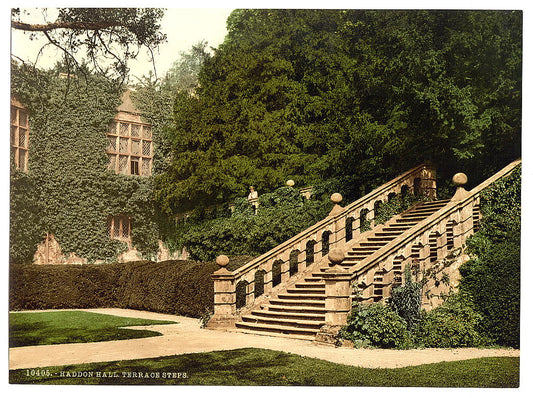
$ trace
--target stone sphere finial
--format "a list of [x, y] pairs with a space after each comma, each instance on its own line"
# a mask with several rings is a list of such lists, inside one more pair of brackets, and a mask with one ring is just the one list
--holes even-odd
[[339, 193], [333, 193], [330, 198], [333, 203], [338, 204], [343, 200], [342, 195]]
[[453, 176], [452, 181], [455, 186], [463, 186], [467, 183], [468, 179], [466, 175], [463, 173], [458, 173]]
[[296, 184], [295, 183], [292, 179], [290, 179], [286, 181], [286, 185], [290, 187], [292, 187]]
[[220, 255], [216, 257], [216, 262], [221, 268], [225, 268], [229, 263], [229, 258], [225, 255]]
[[329, 260], [333, 266], [336, 265], [341, 264], [345, 257], [344, 253], [345, 252], [338, 248], [334, 249], [333, 249], [329, 252], [328, 257]]

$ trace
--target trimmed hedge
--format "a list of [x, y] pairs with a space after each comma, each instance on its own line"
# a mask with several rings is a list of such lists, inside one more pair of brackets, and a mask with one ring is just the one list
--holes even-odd
[[[210, 275], [219, 268], [215, 262], [203, 262], [179, 260], [172, 260], [158, 263], [147, 261], [94, 265], [10, 265], [10, 310], [61, 309], [111, 307], [145, 310], [200, 318], [213, 309], [213, 284]], [[243, 265], [253, 257], [239, 256], [231, 259], [228, 269], [233, 270]]]

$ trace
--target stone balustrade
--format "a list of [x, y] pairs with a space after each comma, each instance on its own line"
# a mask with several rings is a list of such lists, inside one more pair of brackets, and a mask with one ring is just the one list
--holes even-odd
[[396, 195], [411, 193], [432, 198], [436, 197], [435, 169], [430, 164], [422, 164], [406, 172], [375, 189], [358, 200], [345, 207], [341, 207], [342, 196], [334, 193], [331, 198], [334, 204], [329, 216], [266, 253], [249, 262], [235, 271], [229, 271], [221, 264], [221, 269], [213, 274], [215, 297], [214, 314], [208, 324], [209, 328], [231, 328], [234, 324], [240, 307], [251, 307], [259, 297], [270, 294], [278, 285], [282, 285], [314, 263], [320, 262], [334, 248], [341, 247], [349, 241], [357, 238], [365, 231], [365, 227], [373, 228], [373, 219], [380, 204], [388, 201]]
[[378, 274], [380, 297], [388, 297], [395, 284], [395, 276], [403, 274], [406, 264], [416, 264], [421, 270], [433, 268], [436, 262], [443, 260], [450, 252], [464, 245], [467, 238], [475, 232], [474, 208], [479, 205], [481, 191], [496, 181], [510, 174], [522, 161], [518, 160], [512, 163], [470, 191], [465, 191], [464, 186], [467, 181], [467, 177], [461, 173], [455, 175], [453, 181], [458, 189], [448, 204], [431, 216], [395, 239], [391, 242], [349, 269], [352, 284], [359, 286], [362, 302], [373, 303], [374, 298], [378, 299], [378, 295], [374, 293], [376, 273]]

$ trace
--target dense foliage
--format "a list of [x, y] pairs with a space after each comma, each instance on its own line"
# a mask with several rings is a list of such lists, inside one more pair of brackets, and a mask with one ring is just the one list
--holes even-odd
[[115, 116], [122, 91], [108, 80], [91, 74], [87, 71], [78, 78], [63, 79], [58, 77], [63, 70], [61, 66], [48, 71], [42, 71], [26, 66], [12, 65], [12, 95], [18, 98], [30, 111], [29, 167], [27, 174], [12, 167], [11, 180], [10, 241], [10, 262], [30, 262], [37, 246], [48, 233], [53, 234], [65, 254], [73, 252], [89, 261], [102, 260], [112, 260], [127, 247], [125, 243], [110, 239], [107, 229], [107, 217], [121, 214], [134, 216], [131, 229], [132, 245], [149, 258], [157, 253], [159, 236], [156, 220], [156, 207], [152, 199], [152, 178], [119, 175], [108, 170], [106, 151], [107, 143], [106, 134], [110, 122]]
[[408, 329], [411, 330], [417, 323], [420, 319], [421, 315], [422, 289], [423, 283], [413, 281], [410, 265], [407, 265], [404, 273], [405, 281], [403, 284], [392, 289], [390, 297], [387, 304], [406, 321]]
[[485, 335], [481, 327], [483, 316], [477, 311], [470, 295], [462, 292], [450, 295], [442, 305], [427, 312], [421, 309], [420, 300], [420, 287], [412, 283], [406, 287], [399, 288], [392, 294], [395, 298], [384, 305], [380, 303], [365, 305], [355, 303], [347, 323], [340, 333], [341, 338], [354, 342], [355, 346], [371, 346], [385, 348], [435, 347], [442, 348], [465, 347], [476, 347], [492, 344], [493, 340]]
[[327, 200], [306, 200], [300, 195], [299, 191], [291, 187], [282, 187], [271, 193], [266, 193], [259, 196], [259, 206], [255, 215], [246, 198], [240, 198], [235, 201], [235, 210], [230, 217], [221, 217], [189, 224], [183, 239], [183, 243], [193, 259], [204, 260], [212, 260], [221, 253], [233, 255], [259, 255], [266, 252], [302, 231], [325, 217], [332, 206], [331, 201]]
[[346, 325], [341, 332], [341, 338], [352, 341], [357, 346], [369, 345], [384, 348], [407, 348], [410, 344], [410, 337], [407, 327], [407, 322], [389, 307], [381, 304], [363, 305], [359, 304], [355, 304], [349, 317]]
[[482, 192], [481, 199], [481, 209], [482, 215], [480, 231], [470, 238], [468, 242], [468, 248], [473, 258], [461, 267], [461, 290], [471, 293], [477, 309], [484, 316], [481, 325], [485, 333], [494, 339], [500, 344], [518, 347], [520, 343], [520, 251], [521, 203], [521, 166], [510, 176], [495, 183]]
[[163, 208], [169, 212], [225, 202], [234, 197], [245, 195], [248, 185], [254, 185], [261, 192], [272, 191], [290, 177], [298, 186], [313, 185], [318, 181], [341, 181], [345, 198], [355, 198], [375, 185], [422, 161], [430, 160], [436, 164], [441, 179], [448, 180], [458, 169], [466, 173], [474, 185], [520, 155], [522, 15], [520, 11], [292, 10], [235, 10], [228, 19], [228, 34], [224, 42], [205, 63], [200, 73], [196, 95], [184, 97], [177, 101], [173, 128], [172, 163], [167, 172], [156, 180], [156, 192]]
[[[220, 267], [214, 262], [201, 262], [178, 260], [156, 263], [147, 261], [93, 265], [10, 265], [9, 306], [10, 311], [44, 309], [92, 308], [110, 307], [136, 309], [164, 313], [177, 314], [199, 318], [213, 311], [213, 284], [209, 276]], [[231, 259], [228, 269], [232, 270], [244, 265], [252, 257], [240, 256]]]
[[430, 347], [446, 348], [461, 347], [475, 347], [489, 343], [489, 340], [485, 338], [480, 330], [480, 325], [482, 317], [475, 309], [472, 300], [467, 294], [461, 293], [451, 296], [440, 306], [423, 315], [417, 326], [416, 335], [417, 343], [423, 346]]
[[171, 90], [175, 92], [184, 92], [192, 94], [198, 85], [198, 75], [204, 63], [210, 56], [207, 47], [207, 41], [200, 41], [192, 46], [190, 50], [186, 52], [180, 52], [180, 58], [174, 62], [169, 70], [168, 70], [162, 83], [167, 90]]

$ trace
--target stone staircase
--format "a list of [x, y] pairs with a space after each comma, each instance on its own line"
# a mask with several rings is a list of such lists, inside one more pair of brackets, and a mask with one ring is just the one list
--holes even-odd
[[[248, 314], [243, 314], [241, 322], [236, 322], [235, 326], [239, 331], [244, 332], [272, 335], [285, 335], [292, 338], [314, 340], [321, 327], [325, 324], [325, 282], [322, 275], [328, 268], [315, 269], [293, 285], [269, 299], [267, 303], [262, 304]], [[448, 200], [424, 202], [409, 209], [400, 215], [392, 219], [381, 228], [377, 228], [361, 239], [355, 242], [353, 247], [346, 252], [345, 258], [341, 265], [346, 269], [355, 266], [359, 262], [371, 255], [417, 224], [433, 214], [447, 204]], [[377, 272], [374, 281], [376, 285], [374, 301], [379, 301], [384, 297], [380, 294], [379, 283], [379, 272]], [[402, 276], [401, 268], [395, 271], [395, 280], [400, 285]]]

